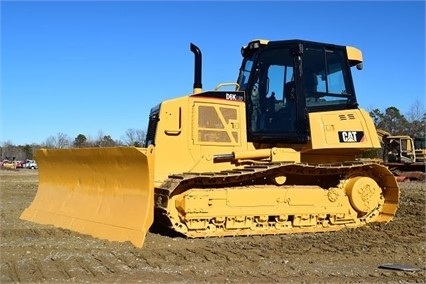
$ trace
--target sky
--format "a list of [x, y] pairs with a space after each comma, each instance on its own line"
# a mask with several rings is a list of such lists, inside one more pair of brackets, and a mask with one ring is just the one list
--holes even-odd
[[358, 102], [366, 110], [379, 109], [383, 111], [388, 107], [395, 106], [404, 114], [409, 112], [416, 100], [425, 103], [425, 1], [353, 1], [160, 1], [64, 1], [1, 1], [1, 54], [0, 145], [7, 142], [17, 145], [43, 143], [48, 137], [63, 133], [74, 139], [79, 133], [94, 139], [100, 134], [109, 135], [115, 140], [124, 139], [127, 129], [147, 130], [149, 110], [161, 101], [190, 94], [193, 86], [194, 55], [189, 49], [190, 42], [196, 44], [201, 50], [203, 57], [203, 90], [213, 89], [219, 83], [236, 81], [242, 58], [239, 49], [251, 40], [259, 38], [273, 40], [300, 39], [355, 46], [363, 51], [365, 69], [353, 71]]

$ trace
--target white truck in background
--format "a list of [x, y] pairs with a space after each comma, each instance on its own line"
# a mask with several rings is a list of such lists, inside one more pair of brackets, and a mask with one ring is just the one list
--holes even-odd
[[30, 169], [38, 169], [38, 168], [37, 164], [35, 160], [26, 160], [25, 167], [25, 168]]

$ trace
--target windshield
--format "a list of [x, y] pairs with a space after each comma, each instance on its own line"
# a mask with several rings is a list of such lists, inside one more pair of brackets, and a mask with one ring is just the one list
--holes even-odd
[[426, 139], [424, 138], [415, 138], [414, 141], [415, 149], [426, 149]]
[[350, 76], [348, 63], [343, 50], [329, 50], [325, 48], [321, 48], [305, 47], [302, 64], [304, 85], [304, 89], [306, 97], [306, 107], [323, 107], [341, 105], [344, 109], [349, 105], [356, 103]]

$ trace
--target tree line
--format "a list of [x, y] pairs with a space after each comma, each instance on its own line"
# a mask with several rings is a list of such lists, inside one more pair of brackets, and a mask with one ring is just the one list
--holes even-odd
[[407, 135], [413, 138], [424, 138], [426, 133], [425, 134], [425, 130], [426, 112], [424, 106], [419, 100], [416, 100], [411, 106], [409, 110], [406, 115], [401, 114], [400, 110], [394, 106], [386, 108], [383, 113], [380, 109], [374, 109], [370, 111], [370, 115], [372, 118], [376, 127], [376, 128], [384, 130], [394, 135]]
[[[100, 131], [95, 139], [91, 138], [83, 134], [78, 134], [74, 139], [70, 138], [67, 134], [59, 133], [55, 136], [49, 136], [43, 143], [39, 144], [14, 145], [10, 142], [5, 142], [0, 148], [0, 154], [1, 160], [7, 159], [12, 160], [14, 159], [19, 160], [33, 159], [36, 150], [42, 148], [68, 148], [99, 147], [130, 146], [142, 147], [144, 144], [146, 131], [144, 130], [130, 128], [126, 131], [124, 140], [115, 140], [109, 135], [107, 135]], [[426, 112], [424, 107], [420, 101], [416, 100], [411, 107], [409, 111], [406, 115], [401, 114], [400, 110], [396, 107], [392, 106], [382, 110], [376, 108], [369, 111], [369, 113], [372, 118], [377, 129], [382, 129], [394, 135], [408, 135], [414, 138], [424, 138], [426, 134], [425, 131]]]
[[74, 138], [72, 138], [66, 134], [61, 132], [50, 136], [43, 142], [39, 144], [35, 143], [22, 145], [15, 145], [9, 141], [3, 143], [0, 147], [0, 154], [1, 160], [7, 159], [8, 160], [15, 160], [19, 161], [34, 158], [34, 153], [41, 148], [55, 148], [59, 149], [72, 148], [95, 147], [122, 147], [129, 146], [142, 147], [145, 140], [145, 130], [130, 128], [126, 131], [124, 139], [116, 140], [100, 131], [96, 137], [97, 138], [92, 138], [83, 134], [79, 134]]

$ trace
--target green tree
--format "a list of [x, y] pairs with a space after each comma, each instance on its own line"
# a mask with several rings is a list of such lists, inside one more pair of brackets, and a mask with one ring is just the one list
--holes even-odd
[[75, 138], [73, 143], [74, 147], [80, 148], [86, 146], [86, 143], [87, 139], [85, 135], [81, 134], [80, 134]]
[[426, 125], [425, 123], [426, 119], [426, 115], [425, 113], [422, 119], [423, 120], [415, 120], [411, 122], [410, 123], [410, 127], [407, 132], [407, 136], [408, 135], [412, 137], [416, 137], [418, 138], [425, 137], [426, 135], [425, 131]]
[[116, 142], [112, 139], [110, 135], [104, 135], [98, 142], [97, 140], [97, 145], [100, 147], [111, 147], [116, 145]]
[[372, 118], [376, 127], [376, 128], [384, 130], [394, 135], [407, 135], [408, 130], [410, 129], [410, 125], [409, 121], [405, 117], [405, 116], [401, 114], [399, 109], [393, 106], [387, 108], [383, 114], [379, 109], [375, 109], [369, 113]]
[[110, 135], [105, 135], [102, 130], [99, 130], [97, 138], [94, 141], [92, 145], [94, 147], [109, 147], [116, 146], [116, 141], [114, 141]]

